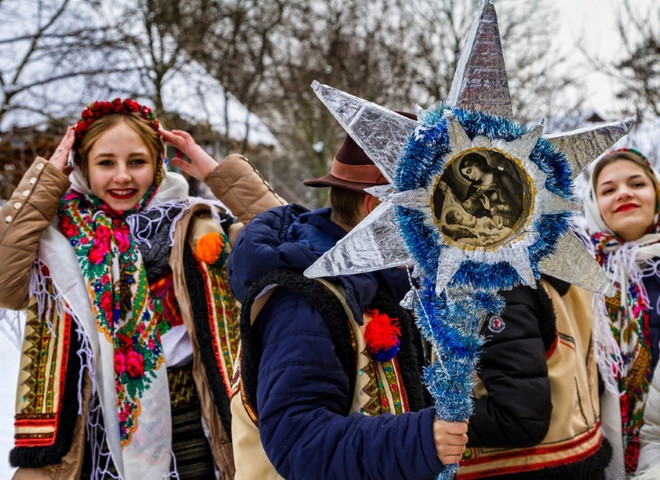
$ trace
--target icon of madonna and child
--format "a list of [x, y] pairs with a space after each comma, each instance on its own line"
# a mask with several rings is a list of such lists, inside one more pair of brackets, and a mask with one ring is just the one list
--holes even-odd
[[433, 196], [433, 209], [436, 222], [443, 234], [456, 243], [484, 247], [495, 246], [504, 242], [515, 230], [526, 206], [525, 199], [530, 199], [528, 183], [522, 180], [518, 167], [500, 152], [489, 150], [473, 151], [453, 160], [447, 167], [437, 183]]

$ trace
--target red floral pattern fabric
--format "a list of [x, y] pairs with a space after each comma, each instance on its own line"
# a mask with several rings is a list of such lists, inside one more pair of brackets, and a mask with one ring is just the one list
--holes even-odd
[[[86, 196], [72, 189], [63, 196], [59, 209], [60, 229], [68, 239], [75, 252], [92, 300], [92, 310], [96, 319], [97, 328], [114, 345], [114, 366], [120, 436], [122, 448], [130, 443], [132, 433], [137, 429], [141, 395], [148, 389], [157, 369], [164, 364], [164, 356], [159, 333], [159, 315], [156, 315], [146, 273], [139, 250], [133, 241], [125, 220], [126, 215], [133, 212], [115, 212], [93, 196]], [[148, 201], [155, 187], [150, 191], [135, 209], [139, 209]]]

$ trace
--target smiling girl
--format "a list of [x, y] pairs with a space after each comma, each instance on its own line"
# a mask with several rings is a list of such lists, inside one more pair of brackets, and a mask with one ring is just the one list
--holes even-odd
[[[225, 262], [230, 248], [229, 234], [241, 225], [216, 203], [188, 196], [188, 185], [183, 176], [166, 171], [163, 139], [191, 160], [173, 158], [172, 164], [202, 181], [246, 222], [258, 212], [282, 203], [243, 156], [231, 155], [218, 164], [185, 131], [164, 131], [150, 109], [132, 100], [117, 99], [111, 102], [93, 102], [82, 114], [80, 121], [68, 130], [49, 161], [38, 157], [0, 213], [0, 306], [28, 311], [18, 384], [15, 445], [9, 460], [17, 468], [16, 479], [111, 479], [140, 480], [169, 478], [208, 479], [221, 472], [223, 478], [233, 478], [234, 468], [230, 442], [229, 388], [238, 346], [237, 305], [227, 287]], [[75, 159], [74, 166], [67, 165], [70, 151]]]
[[658, 177], [645, 156], [633, 149], [621, 149], [610, 153], [603, 157], [594, 168], [590, 193], [585, 203], [587, 226], [598, 259], [617, 290], [616, 296], [605, 298], [604, 312], [621, 355], [621, 364], [617, 366], [615, 377], [618, 382], [619, 398], [605, 395], [603, 408], [606, 412], [610, 403], [617, 404], [621, 417], [613, 422], [604, 421], [620, 470], [624, 469], [629, 474], [634, 473], [637, 467], [640, 445], [640, 430], [643, 424], [643, 414], [653, 373], [660, 354], [660, 313], [658, 308], [660, 300], [660, 228], [658, 221], [659, 189]]

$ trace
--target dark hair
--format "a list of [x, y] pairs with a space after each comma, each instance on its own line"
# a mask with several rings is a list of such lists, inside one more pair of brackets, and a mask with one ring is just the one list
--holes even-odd
[[606, 155], [595, 165], [592, 175], [592, 184], [594, 192], [596, 192], [597, 180], [600, 174], [605, 167], [611, 164], [621, 160], [629, 161], [640, 167], [651, 181], [656, 191], [659, 191], [659, 186], [657, 183], [655, 175], [647, 159], [642, 155], [630, 150], [624, 150], [620, 151], [616, 150]]
[[475, 152], [473, 152], [466, 155], [460, 160], [459, 171], [464, 178], [466, 178], [462, 171], [465, 167], [475, 166], [483, 172], [489, 172], [492, 170], [484, 156]]
[[330, 205], [332, 210], [333, 220], [348, 227], [353, 228], [362, 220], [361, 209], [366, 193], [362, 191], [357, 191], [335, 186], [332, 186], [330, 190]]

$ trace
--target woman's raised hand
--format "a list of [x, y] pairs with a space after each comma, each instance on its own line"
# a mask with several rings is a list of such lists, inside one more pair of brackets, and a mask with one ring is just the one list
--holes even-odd
[[[179, 130], [168, 131], [160, 128], [159, 132], [167, 143], [173, 145], [176, 149], [175, 157], [171, 161], [172, 165], [195, 178], [202, 181], [217, 167], [218, 163], [200, 146], [195, 141], [189, 133]], [[181, 153], [189, 158], [191, 162], [188, 162], [182, 158]]]
[[69, 153], [73, 146], [75, 139], [75, 132], [73, 126], [68, 126], [66, 133], [51, 156], [49, 160], [54, 166], [67, 175], [71, 172], [71, 168], [68, 164]]

